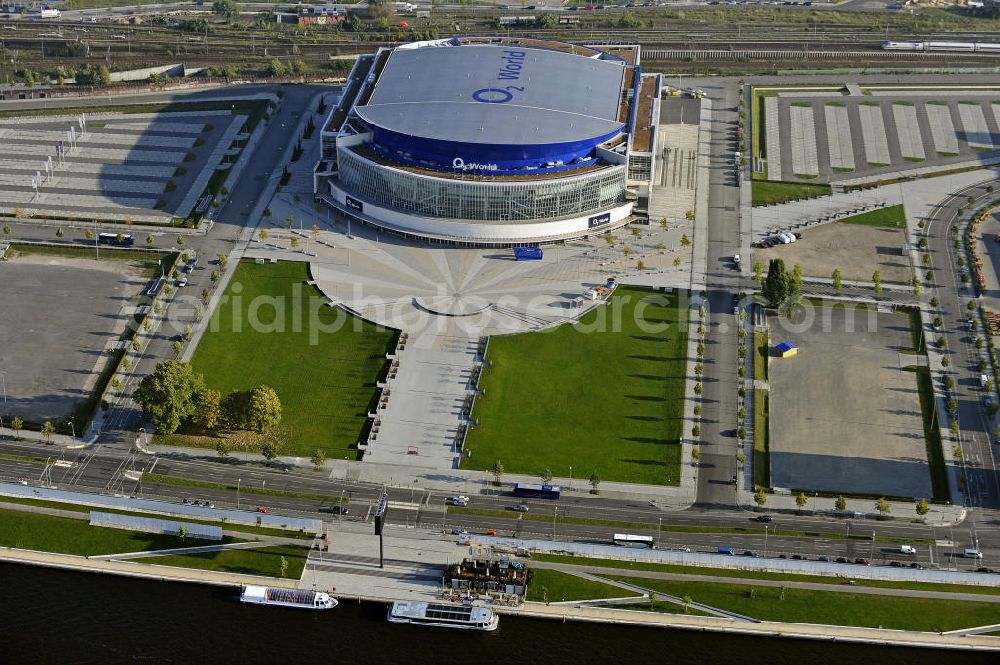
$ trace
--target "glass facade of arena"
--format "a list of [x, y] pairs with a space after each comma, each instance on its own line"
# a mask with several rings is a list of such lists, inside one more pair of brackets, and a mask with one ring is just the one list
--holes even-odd
[[338, 149], [339, 181], [344, 188], [379, 205], [423, 216], [484, 221], [534, 222], [542, 219], [568, 217], [617, 206], [624, 202], [626, 169], [624, 165], [611, 166], [577, 176], [535, 181], [476, 181], [429, 177], [372, 162], [346, 147]]

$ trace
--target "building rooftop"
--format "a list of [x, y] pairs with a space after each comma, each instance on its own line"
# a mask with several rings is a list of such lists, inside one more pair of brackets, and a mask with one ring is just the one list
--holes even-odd
[[378, 78], [374, 92], [355, 109], [363, 121], [399, 134], [433, 140], [496, 145], [539, 145], [583, 141], [612, 134], [620, 129], [619, 102], [626, 69], [621, 62], [530, 45], [468, 44], [454, 45], [394, 49]]

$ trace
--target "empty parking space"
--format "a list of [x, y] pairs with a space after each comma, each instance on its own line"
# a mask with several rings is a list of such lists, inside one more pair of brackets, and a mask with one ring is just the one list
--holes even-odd
[[770, 460], [772, 484], [777, 487], [806, 490], [931, 498], [932, 492], [916, 373], [904, 368], [919, 363], [919, 356], [905, 354], [912, 345], [908, 316], [857, 309], [819, 307], [804, 313], [808, 317], [792, 325], [779, 325], [772, 317], [770, 338], [773, 342], [788, 341], [800, 347], [799, 355], [788, 359], [770, 358]]

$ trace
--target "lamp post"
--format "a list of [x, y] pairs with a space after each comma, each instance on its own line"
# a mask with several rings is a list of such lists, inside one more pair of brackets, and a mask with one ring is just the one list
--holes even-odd
[[555, 540], [556, 536], [556, 520], [558, 511], [558, 507], [554, 507], [553, 518], [553, 532], [552, 539]]
[[661, 535], [662, 517], [658, 517], [657, 541], [656, 545], [658, 550], [661, 545]]
[[237, 485], [237, 510], [240, 510], [240, 492], [241, 478], [238, 478]]
[[5, 414], [7, 410], [7, 395], [5, 378], [6, 376], [6, 370], [0, 370], [0, 382], [2, 382], [3, 396], [4, 410]]
[[766, 558], [767, 556], [767, 545], [768, 527], [766, 524], [764, 527], [765, 537], [764, 542], [763, 557]]

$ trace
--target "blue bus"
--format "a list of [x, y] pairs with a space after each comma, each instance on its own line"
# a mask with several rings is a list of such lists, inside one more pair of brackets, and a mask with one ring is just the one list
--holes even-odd
[[543, 250], [539, 247], [515, 247], [514, 250], [515, 261], [536, 260], [543, 260]]
[[529, 498], [559, 499], [561, 495], [561, 488], [557, 486], [544, 485], [520, 483], [515, 483], [513, 493], [515, 496]]

